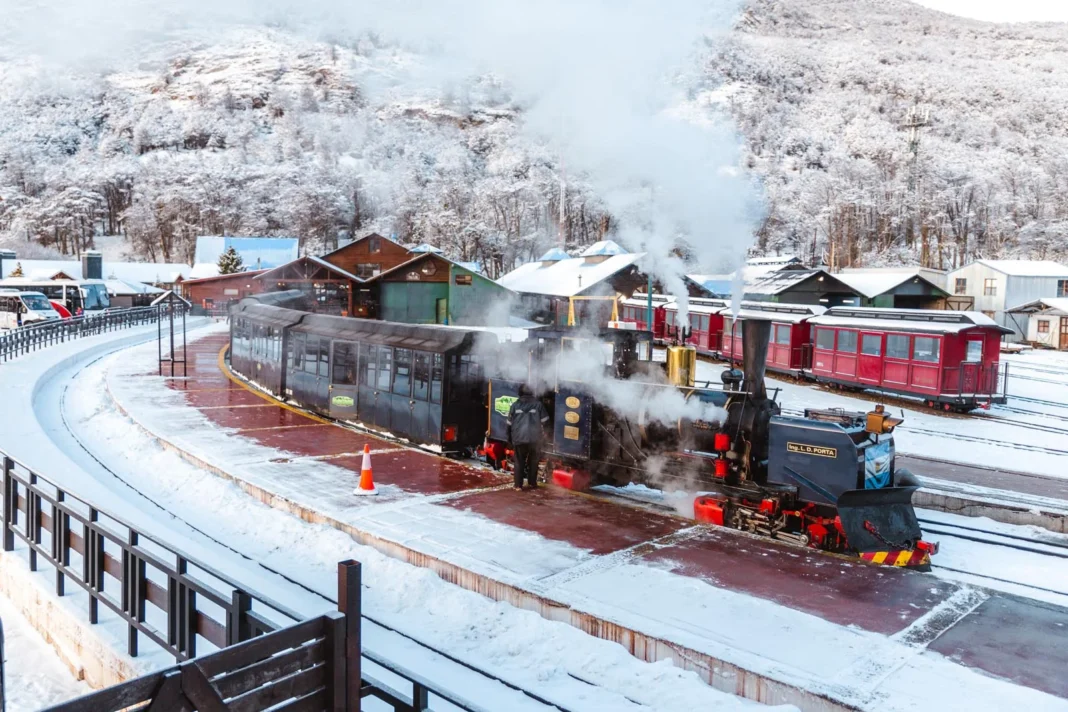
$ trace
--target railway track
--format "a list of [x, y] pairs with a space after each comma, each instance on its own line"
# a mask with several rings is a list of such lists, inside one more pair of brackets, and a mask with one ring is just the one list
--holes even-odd
[[[328, 602], [336, 608], [338, 599], [302, 582], [219, 539], [171, 510], [115, 472], [91, 451], [72, 429], [66, 418], [65, 405], [69, 382], [63, 389], [59, 407], [59, 411], [62, 422], [73, 442], [108, 475], [166, 516], [218, 547], [227, 551], [270, 574], [286, 584]], [[517, 684], [492, 674], [392, 626], [368, 614], [361, 614], [364, 624], [400, 638], [462, 669], [480, 676], [489, 683], [499, 684], [540, 705], [546, 710], [555, 710], [559, 712], [573, 712], [570, 708], [546, 698]], [[434, 693], [450, 704], [461, 708], [482, 712], [483, 708], [469, 701], [446, 694]], [[389, 659], [370, 650], [366, 660], [372, 664], [388, 663]], [[569, 677], [590, 687], [600, 688], [597, 684], [568, 673]], [[637, 707], [649, 707], [644, 703], [625, 698]], [[90, 366], [105, 357], [101, 356], [85, 366]]]
[[[1044, 446], [993, 439], [986, 437], [942, 431], [902, 424], [897, 426], [897, 430], [933, 436], [967, 442], [986, 443], [996, 443], [1008, 448], [1031, 452], [1068, 456], [1068, 449], [1053, 448]], [[999, 422], [1013, 424], [1033, 430], [1039, 430], [1060, 435], [1068, 435], [1068, 430], [1055, 427], [996, 418]], [[804, 411], [800, 409], [782, 408], [781, 414], [796, 417], [803, 417]], [[984, 416], [971, 416], [980, 418]]]
[[[941, 521], [918, 518], [924, 533], [1018, 551], [1054, 559], [1068, 559], [1068, 544], [1042, 540], [1037, 538], [991, 531], [977, 527]], [[983, 573], [948, 566], [932, 561], [932, 569], [950, 572], [1056, 595], [1068, 598], [1068, 592], [1030, 583], [1012, 580]]]
[[1009, 398], [1018, 401], [1061, 408], [1068, 409], [1068, 403], [1029, 397], [1009, 395]]

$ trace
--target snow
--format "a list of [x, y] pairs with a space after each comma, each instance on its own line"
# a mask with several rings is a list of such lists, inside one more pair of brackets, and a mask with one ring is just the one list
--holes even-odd
[[432, 253], [439, 254], [443, 253], [443, 250], [427, 243], [423, 243], [421, 244], [409, 249], [409, 253]]
[[1060, 3], [1047, 0], [1017, 0], [1009, 4], [1001, 0], [911, 0], [917, 4], [936, 10], [969, 18], [991, 22], [1068, 22], [1068, 8]]
[[557, 247], [553, 247], [547, 251], [537, 260], [541, 262], [552, 261], [557, 261], [572, 258], [564, 249]]
[[580, 258], [573, 258], [546, 264], [535, 262], [524, 264], [498, 279], [499, 284], [513, 291], [521, 293], [565, 297], [575, 296], [610, 278], [617, 273], [635, 264], [644, 257], [645, 253], [613, 255], [600, 262], [589, 262]]
[[63, 702], [91, 691], [85, 683], [77, 681], [49, 645], [10, 601], [0, 594], [0, 621], [3, 627], [4, 673], [4, 695], [7, 712], [31, 712]]
[[914, 319], [896, 319], [860, 318], [833, 314], [833, 309], [828, 313], [809, 319], [810, 324], [821, 326], [854, 327], [859, 329], [915, 331], [928, 333], [947, 334], [955, 334], [965, 330], [978, 328], [987, 325], [973, 323], [969, 321], [952, 322], [948, 321], [929, 321]]
[[[1046, 448], [1064, 448], [1049, 433], [1020, 426], [1006, 430], [1006, 419], [980, 419], [939, 415], [925, 409], [915, 409], [893, 406], [890, 411], [904, 415], [906, 421], [895, 430], [895, 442], [898, 453], [925, 456], [962, 463], [1001, 468], [1010, 471], [1025, 469], [1030, 472], [1057, 477], [1068, 477], [1068, 455], [1019, 449], [1018, 445]], [[779, 402], [783, 409], [798, 415], [806, 408], [842, 408], [865, 412], [873, 409], [873, 401], [846, 396], [820, 388], [813, 384], [768, 379], [768, 391], [779, 390]], [[698, 361], [696, 377], [699, 382], [720, 383], [719, 374], [727, 368], [726, 364]], [[1068, 380], [1061, 392], [1068, 394]], [[1010, 375], [1010, 389], [1016, 388]]]
[[916, 279], [923, 279], [926, 283], [926, 278], [920, 275], [919, 269], [904, 273], [899, 272], [861, 271], [857, 270], [837, 272], [832, 276], [861, 294], [870, 299], [882, 294], [909, 280]]
[[1056, 277], [1068, 279], [1068, 266], [1049, 260], [993, 260], [981, 259], [975, 261], [979, 263], [1010, 276], [1037, 277]]
[[[596, 712], [638, 709], [628, 698], [655, 710], [731, 710], [752, 708], [752, 704], [708, 687], [695, 675], [665, 663], [649, 664], [637, 660], [621, 646], [587, 636], [579, 630], [447, 584], [431, 572], [384, 556], [331, 527], [311, 524], [260, 503], [233, 484], [194, 466], [160, 445], [115, 409], [104, 388], [104, 374], [111, 368], [143, 373], [155, 366], [155, 343], [101, 359], [103, 353], [155, 335], [154, 327], [119, 339], [113, 334], [61, 345], [7, 365], [0, 375], [0, 398], [28, 416], [0, 435], [0, 446], [103, 508], [130, 520], [145, 532], [174, 543], [195, 558], [238, 577], [248, 588], [265, 592], [280, 603], [310, 615], [334, 607], [330, 602], [286, 583], [262, 566], [282, 571], [326, 596], [336, 596], [336, 563], [351, 557], [363, 563], [365, 611], [392, 626], [574, 710]], [[486, 709], [537, 710], [544, 708], [498, 684], [491, 684], [467, 671], [374, 625], [364, 624], [365, 644], [379, 655], [403, 654], [401, 664]], [[145, 395], [154, 400], [160, 413], [174, 424], [184, 422], [162, 395], [175, 394], [159, 382]], [[503, 540], [498, 554], [502, 561], [514, 560], [523, 547]], [[466, 521], [435, 522], [441, 529], [463, 538]], [[229, 544], [241, 554], [223, 549], [191, 528], [190, 524]], [[516, 563], [530, 574], [544, 574], [545, 568], [535, 560]], [[308, 462], [308, 473], [335, 470], [325, 463]], [[81, 446], [111, 466], [119, 479], [105, 471]], [[144, 497], [157, 501], [182, 520], [171, 517]], [[260, 456], [278, 457], [281, 453], [261, 448]], [[353, 484], [341, 482], [347, 494]]]
[[1023, 312], [1029, 312], [1045, 310], [1051, 310], [1056, 313], [1064, 314], [1068, 314], [1068, 298], [1045, 298], [1033, 301], [1007, 309], [1006, 313]]
[[581, 257], [600, 256], [613, 256], [627, 254], [626, 250], [613, 240], [602, 240], [594, 243], [581, 252]]
[[[926, 539], [940, 543], [933, 570], [941, 578], [975, 584], [1063, 606], [1068, 605], [1068, 559], [1048, 556], [1014, 548], [1020, 546], [1061, 555], [1068, 554], [1068, 535], [1056, 534], [1037, 527], [1005, 524], [982, 517], [969, 517], [929, 510], [917, 510], [920, 518], [950, 525], [956, 524], [985, 531], [958, 530], [953, 527], [922, 524]], [[957, 533], [965, 536], [1003, 542], [1006, 546], [999, 546], [962, 539], [928, 530], [933, 526], [938, 532]], [[1026, 538], [1050, 544], [1023, 542], [1012, 538], [998, 537], [997, 533]]]
[[[881, 712], [933, 709], [1000, 709], [1011, 703], [1033, 708], [1068, 709], [1067, 702], [983, 676], [904, 642], [908, 632], [890, 638], [838, 625], [784, 606], [631, 560], [627, 550], [603, 557], [488, 520], [478, 515], [434, 504], [443, 498], [386, 492], [372, 503], [349, 497], [353, 475], [316, 460], [296, 469], [271, 463], [288, 455], [222, 432], [161, 388], [126, 377], [143, 369], [150, 352], [141, 348], [112, 357], [74, 381], [94, 394], [97, 367], [106, 371], [113, 395], [151, 430], [224, 471], [364, 531], [570, 606], [806, 688]], [[465, 619], [460, 643], [443, 634], [442, 645], [456, 645], [480, 664], [500, 664], [521, 657], [523, 671], [506, 669], [527, 681], [533, 671], [540, 685], [554, 686], [560, 677], [540, 669], [541, 663], [572, 666], [577, 657], [586, 666], [575, 674], [603, 685], [606, 674], [617, 685], [634, 677], [633, 661], [599, 659], [584, 648], [573, 650], [558, 646], [586, 644], [587, 638], [549, 641], [552, 653], [546, 653], [545, 622], [534, 617], [522, 619], [535, 630], [510, 628], [510, 607], [483, 602], [495, 611], [492, 621], [479, 609], [436, 598], [456, 591], [430, 591], [406, 578], [419, 575], [368, 550], [372, 603], [382, 603], [412, 630], [457, 633], [457, 616]], [[166, 490], [176, 492], [175, 511], [191, 511], [210, 521], [219, 486], [210, 476], [179, 470]], [[666, 709], [695, 709], [692, 701], [683, 702], [676, 688], [680, 673], [664, 663], [639, 668], [671, 674], [670, 686], [652, 688], [648, 676], [616, 690], [645, 704]], [[274, 545], [276, 524], [241, 525], [267, 538], [246, 544], [275, 562], [286, 547]], [[132, 435], [128, 428], [105, 426], [113, 453], [129, 452]], [[283, 530], [279, 535], [298, 542], [302, 558], [286, 565], [307, 567], [321, 547]], [[84, 395], [80, 408], [92, 418], [108, 417], [109, 405]], [[812, 655], [809, 645], [781, 645], [784, 629], [796, 640], [822, 640], [820, 655]], [[321, 534], [331, 557], [346, 553], [329, 534]], [[153, 482], [171, 477], [170, 469], [152, 464]], [[964, 587], [948, 604], [982, 595]], [[378, 578], [381, 565], [401, 580]], [[448, 624], [427, 615], [448, 610]], [[939, 682], [927, 679], [934, 668]]]

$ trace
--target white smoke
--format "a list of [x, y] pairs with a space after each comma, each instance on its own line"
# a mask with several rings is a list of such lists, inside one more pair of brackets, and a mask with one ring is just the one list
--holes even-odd
[[[346, 41], [373, 34], [394, 45], [417, 50], [426, 61], [401, 69], [388, 81], [429, 93], [451, 91], [489, 73], [501, 79], [523, 111], [524, 129], [567, 163], [568, 173], [589, 184], [619, 223], [615, 236], [630, 249], [648, 252], [642, 267], [660, 280], [667, 292], [685, 297], [684, 265], [679, 250], [691, 257], [693, 271], [718, 270], [737, 261], [750, 241], [760, 207], [759, 191], [739, 167], [739, 138], [725, 113], [710, 106], [702, 71], [703, 54], [734, 22], [741, 0], [546, 0], [536, 3], [518, 0], [188, 0], [178, 3], [162, 0], [5, 0], [4, 22], [0, 28], [0, 51], [14, 57], [29, 52], [78, 70], [129, 67], [200, 41], [219, 41], [229, 29], [266, 25], [317, 40]], [[688, 323], [686, 298], [679, 303], [680, 322]], [[363, 87], [371, 94], [386, 87]]]

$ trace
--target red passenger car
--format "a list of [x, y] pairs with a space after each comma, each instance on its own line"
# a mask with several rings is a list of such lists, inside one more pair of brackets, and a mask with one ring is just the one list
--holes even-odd
[[985, 403], [1004, 403], [1006, 399], [999, 371], [1001, 335], [1012, 332], [980, 313], [931, 310], [903, 310], [847, 307], [836, 307], [810, 320], [814, 330], [811, 374], [819, 381], [921, 397], [929, 405], [964, 411], [973, 409]]
[[[698, 353], [708, 355], [718, 355], [721, 349], [723, 322], [722, 310], [730, 304], [725, 300], [708, 298], [689, 298], [688, 303], [690, 336], [686, 343], [694, 346]], [[666, 331], [668, 338], [674, 333], [676, 327], [687, 327], [679, 322], [678, 316], [679, 304], [676, 300], [665, 305], [664, 309], [665, 313]]]
[[824, 308], [820, 306], [747, 301], [742, 303], [742, 309], [734, 320], [730, 306], [721, 311], [723, 327], [721, 358], [733, 360], [740, 363], [742, 356], [742, 328], [739, 322], [747, 318], [771, 320], [773, 324], [767, 359], [767, 370], [798, 376], [811, 365], [811, 333], [810, 320], [824, 313]]
[[674, 301], [674, 296], [652, 294], [653, 320], [652, 328], [648, 325], [647, 320], [648, 303], [646, 293], [636, 293], [630, 298], [621, 300], [619, 312], [620, 321], [635, 323], [639, 330], [649, 330], [653, 332], [655, 339], [660, 340], [665, 338], [665, 306]]

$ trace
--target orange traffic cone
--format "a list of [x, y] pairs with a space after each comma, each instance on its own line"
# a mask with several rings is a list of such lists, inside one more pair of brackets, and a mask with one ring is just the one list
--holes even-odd
[[353, 494], [363, 496], [379, 494], [374, 484], [373, 479], [369, 444], [365, 444], [360, 478], [358, 487], [354, 490]]

